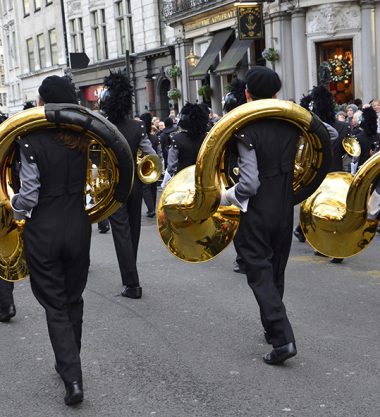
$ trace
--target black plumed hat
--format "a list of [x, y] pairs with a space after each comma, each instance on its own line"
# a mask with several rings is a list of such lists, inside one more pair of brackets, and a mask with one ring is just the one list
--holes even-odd
[[248, 71], [245, 78], [246, 80], [246, 85], [249, 92], [253, 99], [261, 99], [272, 98], [281, 88], [281, 81], [277, 73], [269, 68], [264, 66], [255, 66]]
[[377, 114], [375, 110], [371, 107], [367, 107], [362, 109], [362, 120], [360, 126], [364, 131], [367, 135], [372, 136], [376, 134], [377, 132], [378, 125]]
[[198, 137], [207, 131], [208, 123], [209, 120], [208, 115], [201, 105], [199, 104], [186, 103], [184, 107], [181, 110], [178, 123], [180, 127], [188, 132], [190, 136]]
[[331, 92], [327, 88], [322, 85], [317, 85], [319, 86], [314, 86], [310, 93], [311, 101], [310, 106], [310, 110], [316, 114], [324, 122], [330, 124], [335, 124], [335, 101], [333, 96]]
[[78, 104], [78, 102], [75, 91], [75, 87], [67, 77], [60, 77], [56, 75], [52, 75], [44, 79], [38, 90], [39, 95], [45, 103], [67, 103]]
[[120, 121], [132, 112], [134, 89], [125, 73], [119, 70], [120, 71], [114, 72], [110, 71], [110, 75], [104, 78], [104, 86], [107, 90], [101, 96], [99, 104], [100, 109], [108, 118], [111, 122], [116, 123]]

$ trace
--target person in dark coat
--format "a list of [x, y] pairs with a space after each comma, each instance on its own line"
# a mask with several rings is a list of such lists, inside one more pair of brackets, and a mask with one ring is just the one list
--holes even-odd
[[[88, 139], [83, 134], [57, 127], [32, 132], [18, 140], [21, 162], [20, 174], [21, 188], [13, 197], [11, 202], [15, 219], [27, 219], [23, 233], [26, 261], [30, 274], [30, 280], [33, 293], [46, 312], [48, 330], [56, 361], [56, 370], [64, 381], [66, 390], [64, 401], [68, 406], [83, 401], [83, 392], [81, 362], [80, 358], [83, 310], [83, 301], [82, 294], [86, 285], [90, 258], [91, 223], [84, 207], [84, 194], [87, 172], [87, 155]], [[44, 79], [39, 89], [40, 105], [47, 103], [77, 103], [75, 90], [66, 77], [51, 76]]]
[[[329, 172], [343, 171], [343, 157], [346, 153], [342, 144], [343, 139], [350, 134], [349, 124], [339, 121], [335, 118], [335, 102], [332, 94], [324, 85], [314, 86], [309, 95], [307, 95], [302, 97], [300, 104], [302, 107], [307, 108], [318, 116], [328, 129], [331, 127], [335, 130], [338, 135], [334, 139], [330, 131], [332, 156]], [[305, 237], [302, 231], [300, 224], [298, 224], [293, 233], [300, 242], [305, 242]], [[331, 263], [342, 263], [343, 259], [341, 258], [332, 258]], [[320, 256], [324, 256], [316, 250], [315, 255]]]
[[163, 156], [164, 162], [164, 168], [168, 167], [167, 166], [167, 162], [169, 150], [171, 143], [172, 138], [176, 133], [178, 131], [178, 127], [174, 125], [173, 118], [169, 117], [164, 120], [165, 127], [161, 132], [159, 136], [160, 141], [162, 149]]
[[370, 158], [375, 151], [379, 143], [380, 135], [377, 131], [378, 128], [377, 123], [377, 115], [375, 110], [370, 106], [363, 108], [362, 113], [362, 119], [360, 123], [360, 132], [356, 136], [356, 137], [360, 144], [361, 149], [361, 153], [356, 162], [359, 167]]
[[[141, 228], [142, 190], [142, 184], [136, 172], [131, 192], [126, 202], [113, 214], [109, 218], [123, 286], [122, 296], [136, 299], [141, 298], [142, 294], [136, 262]], [[138, 149], [144, 154], [156, 154], [147, 136], [146, 128], [142, 121], [136, 121], [131, 118], [134, 91], [129, 79], [121, 71], [110, 72], [110, 75], [104, 78], [104, 85], [106, 89], [100, 98], [100, 110], [119, 130], [125, 137], [129, 144], [133, 157], [136, 162]]]
[[[246, 103], [246, 98], [245, 93], [246, 85], [244, 81], [236, 78], [231, 81], [231, 87], [229, 92], [224, 96], [223, 101], [223, 114], [225, 114], [239, 106]], [[233, 241], [235, 249], [237, 255], [233, 267], [233, 271], [237, 273], [245, 274], [246, 272], [244, 262], [242, 257], [239, 253], [239, 245], [237, 244], [239, 237], [239, 227]], [[237, 166], [237, 160], [236, 155], [237, 153], [235, 149], [234, 149], [229, 152], [230, 164], [231, 168]], [[236, 143], [230, 142], [230, 147], [236, 148]], [[233, 171], [232, 174], [230, 168], [230, 175], [233, 175]]]
[[208, 115], [199, 104], [186, 103], [184, 107], [181, 110], [178, 124], [181, 129], [181, 131], [174, 136], [169, 150], [167, 167], [162, 184], [162, 188], [164, 188], [172, 176], [189, 166], [195, 164], [199, 151], [207, 132], [209, 120]]
[[[221, 205], [235, 205], [241, 209], [240, 235], [237, 243], [246, 268], [247, 279], [260, 308], [261, 320], [267, 342], [273, 345], [273, 350], [264, 355], [263, 359], [268, 365], [281, 363], [297, 354], [294, 334], [283, 303], [285, 270], [291, 246], [293, 222], [293, 180], [297, 142], [301, 131], [295, 126], [282, 120], [270, 119], [262, 119], [243, 128], [236, 135], [237, 148], [239, 159], [240, 178], [237, 184], [222, 194]], [[274, 98], [281, 87], [281, 82], [277, 73], [266, 67], [257, 66], [248, 71], [246, 78], [247, 88], [246, 92], [247, 102], [259, 99]]]
[[[148, 210], [146, 216], [151, 218], [155, 217], [156, 211], [157, 189], [157, 182], [149, 184], [143, 184], [143, 198]], [[144, 123], [147, 136], [151, 143], [154, 150], [162, 161], [163, 158], [160, 141], [157, 135], [151, 133], [152, 129], [152, 117], [151, 113], [147, 112], [141, 115], [141, 121]]]

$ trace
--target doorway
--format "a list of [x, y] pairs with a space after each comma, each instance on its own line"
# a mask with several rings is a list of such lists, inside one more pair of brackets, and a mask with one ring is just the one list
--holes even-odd
[[349, 103], [353, 101], [354, 97], [353, 57], [352, 48], [352, 39], [347, 40], [342, 40], [317, 43], [316, 47], [318, 71], [318, 82], [326, 85], [334, 96], [335, 100], [337, 104]]

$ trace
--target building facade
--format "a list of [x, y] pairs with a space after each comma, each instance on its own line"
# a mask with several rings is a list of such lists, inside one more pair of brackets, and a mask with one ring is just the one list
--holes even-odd
[[173, 29], [164, 26], [161, 17], [161, 3], [156, 0], [11, 0], [0, 0], [1, 23], [5, 46], [5, 81], [8, 92], [8, 110], [10, 114], [21, 110], [25, 101], [36, 100], [38, 86], [45, 77], [53, 74], [60, 75], [67, 74], [71, 76], [79, 91], [79, 97], [84, 106], [95, 108], [104, 77], [112, 70], [128, 70], [136, 88], [135, 105], [135, 113], [141, 113], [148, 110], [162, 117], [167, 116], [174, 103], [170, 103], [167, 94], [172, 82], [166, 75], [166, 71], [174, 63]]
[[[183, 91], [183, 96], [192, 101], [205, 101], [217, 112], [221, 112], [221, 100], [232, 77], [244, 77], [244, 73], [253, 65], [268, 65], [278, 72], [283, 82], [283, 86], [278, 97], [297, 101], [315, 85], [322, 82], [332, 91], [338, 103], [347, 103], [358, 97], [367, 102], [380, 96], [380, 0], [337, 0], [332, 2], [328, 0], [279, 0], [258, 2], [262, 10], [262, 20], [263, 30], [261, 39], [242, 40], [240, 34], [239, 19], [235, 0], [164, 0], [164, 13], [167, 23], [174, 28], [176, 39], [176, 53], [175, 58], [183, 70], [178, 83]], [[272, 48], [275, 53], [273, 59], [264, 61], [261, 54], [265, 48]], [[202, 87], [206, 85], [210, 87], [210, 97], [201, 97]], [[189, 58], [193, 55], [199, 60], [194, 68]]]

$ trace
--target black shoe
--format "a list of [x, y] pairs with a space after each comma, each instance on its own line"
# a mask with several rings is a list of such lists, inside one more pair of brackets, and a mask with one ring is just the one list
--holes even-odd
[[264, 337], [266, 341], [266, 343], [271, 345], [272, 343], [271, 337], [270, 336], [268, 332], [266, 331], [264, 331]]
[[11, 305], [5, 308], [0, 311], [0, 322], [9, 322], [11, 318], [15, 316], [16, 314], [16, 309], [14, 304], [11, 304]]
[[263, 359], [265, 363], [272, 365], [283, 363], [286, 360], [296, 355], [297, 351], [295, 343], [291, 342], [289, 343], [279, 347], [273, 348], [273, 350], [263, 356]]
[[343, 258], [332, 258], [330, 262], [333, 263], [334, 263], [338, 264], [343, 262]]
[[246, 274], [246, 271], [244, 266], [240, 265], [235, 261], [233, 265], [233, 271], [237, 273]]
[[66, 405], [72, 405], [77, 404], [83, 401], [83, 390], [82, 383], [77, 381], [76, 381], [69, 383], [65, 383], [66, 393], [65, 398], [64, 396], [64, 401]]
[[121, 293], [122, 296], [135, 299], [140, 299], [142, 296], [142, 289], [140, 286], [134, 287], [129, 287], [127, 285]]
[[294, 235], [299, 241], [300, 242], [304, 243], [306, 240], [304, 234], [300, 231], [296, 229], [293, 232]]
[[102, 228], [100, 228], [98, 229], [99, 233], [103, 234], [107, 233], [110, 229], [110, 226], [106, 226]]
[[146, 214], [146, 217], [152, 218], [155, 217], [156, 213], [155, 215], [155, 212], [151, 212], [149, 210]]

